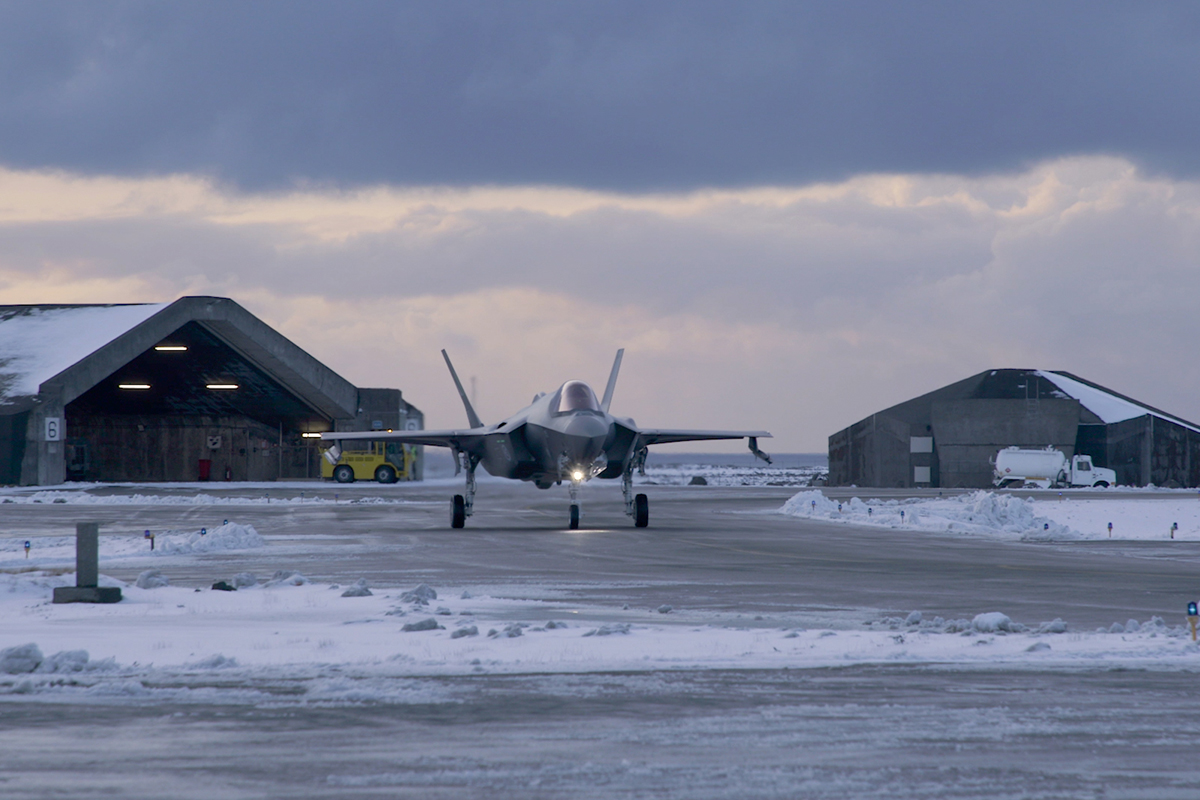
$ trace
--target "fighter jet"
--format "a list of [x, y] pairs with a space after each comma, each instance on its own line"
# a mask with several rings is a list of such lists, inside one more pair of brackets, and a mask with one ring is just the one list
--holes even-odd
[[480, 465], [493, 476], [531, 482], [541, 490], [566, 483], [570, 494], [569, 529], [578, 529], [580, 520], [579, 487], [593, 478], [622, 480], [625, 513], [633, 519], [636, 527], [648, 527], [650, 505], [646, 494], [632, 492], [633, 471], [643, 469], [649, 446], [668, 443], [748, 438], [750, 452], [770, 464], [770, 458], [758, 448], [757, 439], [772, 437], [767, 431], [734, 431], [639, 428], [632, 419], [612, 416], [609, 412], [624, 350], [618, 350], [602, 399], [598, 399], [589, 384], [570, 379], [552, 393], [537, 393], [530, 405], [501, 422], [486, 426], [476, 413], [445, 350], [441, 351], [462, 401], [470, 428], [458, 430], [379, 431], [322, 433], [321, 439], [335, 442], [324, 455], [335, 464], [341, 452], [341, 442], [349, 440], [396, 441], [408, 444], [447, 447], [454, 453], [456, 475], [465, 470], [465, 493], [453, 495], [451, 506], [451, 528], [462, 528], [473, 513], [476, 487], [475, 472]]

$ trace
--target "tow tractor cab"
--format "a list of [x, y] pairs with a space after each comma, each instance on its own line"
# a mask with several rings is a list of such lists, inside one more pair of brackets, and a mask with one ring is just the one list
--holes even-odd
[[334, 480], [341, 483], [373, 479], [383, 484], [412, 479], [416, 455], [415, 448], [395, 442], [370, 441], [360, 443], [355, 441], [353, 445], [365, 445], [365, 449], [344, 449], [335, 463], [331, 464], [328, 458], [320, 458], [322, 478]]
[[1094, 466], [1090, 455], [1076, 455], [1069, 460], [1064, 453], [1051, 447], [1043, 449], [1022, 449], [1015, 446], [999, 450], [994, 462], [994, 485], [1003, 488], [1019, 488], [1031, 485], [1041, 488], [1078, 487], [1105, 487], [1115, 485], [1116, 478], [1114, 470]]

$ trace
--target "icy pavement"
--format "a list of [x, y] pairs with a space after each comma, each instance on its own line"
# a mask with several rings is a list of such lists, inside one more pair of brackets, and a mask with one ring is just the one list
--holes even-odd
[[1177, 540], [1200, 541], [1200, 496], [1192, 489], [1150, 496], [1105, 497], [1100, 490], [1094, 496], [1061, 498], [1049, 492], [1044, 499], [1028, 499], [1004, 492], [977, 491], [948, 497], [917, 497], [902, 499], [831, 499], [817, 489], [796, 493], [779, 510], [785, 515], [853, 525], [955, 534], [973, 534], [1028, 541], [1129, 540]]
[[[148, 798], [695, 798], [1192, 798], [1200, 796], [1200, 770], [1193, 766], [1200, 714], [1193, 701], [1200, 656], [1181, 613], [1195, 586], [1195, 541], [1030, 541], [1029, 528], [1075, 500], [985, 505], [996, 518], [972, 521], [975, 505], [957, 500], [960, 529], [918, 527], [935, 515], [934, 497], [874, 507], [865, 525], [844, 507], [814, 518], [777, 513], [794, 489], [655, 487], [651, 529], [636, 529], [621, 514], [619, 489], [588, 496], [585, 529], [565, 531], [564, 494], [489, 483], [466, 530], [448, 529], [444, 487], [355, 487], [356, 498], [397, 497], [399, 503], [260, 502], [227, 509], [191, 505], [54, 503], [7, 505], [0, 561], [0, 798]], [[113, 605], [52, 605], [52, 588], [73, 582], [73, 525], [100, 519], [102, 582], [123, 587], [124, 601]], [[1147, 502], [1097, 492], [1079, 506], [1133, 529], [1140, 515], [1181, 513], [1186, 497], [1157, 493]], [[880, 508], [915, 509], [918, 526], [877, 519]], [[129, 486], [124, 494], [155, 496], [179, 490]], [[155, 551], [142, 537], [143, 527], [157, 530]], [[1163, 555], [1152, 559], [1123, 557], [1147, 549]], [[1083, 534], [1084, 522], [1057, 523]]]
[[[889, 798], [947, 798], [1049, 800], [1080, 798], [1190, 800], [1200, 793], [1193, 746], [1200, 737], [1200, 713], [1189, 700], [1194, 675], [1175, 672], [946, 670], [891, 666], [816, 670], [721, 671], [561, 675], [481, 675], [466, 679], [395, 679], [393, 694], [409, 693], [402, 706], [355, 699], [353, 679], [344, 679], [341, 701], [297, 704], [297, 688], [285, 681], [258, 686], [262, 703], [140, 702], [133, 696], [107, 704], [5, 703], [0, 714], [0, 790], [7, 800], [42, 800], [47, 797], [207, 800], [254, 798], [571, 798], [691, 798], [713, 800]], [[192, 693], [236, 693], [238, 684], [212, 671]]]

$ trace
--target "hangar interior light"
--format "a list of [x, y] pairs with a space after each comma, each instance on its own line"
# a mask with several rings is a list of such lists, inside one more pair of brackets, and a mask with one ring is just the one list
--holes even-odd
[[188, 347], [181, 345], [157, 345], [154, 349], [161, 352], [178, 352], [187, 351]]
[[206, 388], [212, 390], [235, 390], [240, 387], [236, 384], [231, 384], [212, 383], [206, 384]]
[[147, 390], [151, 388], [150, 384], [136, 383], [123, 383], [118, 385], [118, 388], [124, 390]]
[[316, 433], [306, 432], [301, 434], [302, 438], [320, 438], [322, 433]]

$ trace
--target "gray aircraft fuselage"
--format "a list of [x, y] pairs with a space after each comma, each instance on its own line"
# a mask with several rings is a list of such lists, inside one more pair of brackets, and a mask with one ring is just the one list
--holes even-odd
[[[572, 494], [572, 527], [578, 523], [575, 488], [593, 478], [622, 479], [627, 511], [643, 527], [647, 518], [645, 495], [631, 496], [632, 472], [643, 465], [649, 445], [679, 442], [749, 438], [751, 452], [769, 462], [769, 458], [757, 448], [757, 438], [771, 437], [766, 431], [734, 431], [639, 428], [632, 419], [616, 417], [608, 412], [624, 350], [618, 352], [602, 400], [598, 400], [592, 389], [582, 381], [566, 381], [556, 392], [538, 394], [528, 406], [498, 424], [484, 425], [474, 410], [445, 351], [443, 355], [464, 406], [471, 428], [455, 430], [419, 430], [322, 433], [325, 440], [386, 440], [451, 448], [457, 469], [467, 470], [466, 495], [454, 497], [454, 527], [461, 527], [463, 520], [472, 513], [475, 469], [480, 465], [493, 476], [531, 482], [543, 489], [567, 481]], [[335, 462], [338, 444], [326, 454]]]
[[[580, 381], [570, 381], [554, 393], [540, 395], [528, 406], [502, 422], [488, 428], [491, 434], [482, 439], [482, 446], [473, 453], [487, 472], [493, 476], [530, 481], [540, 488], [547, 488], [563, 480], [585, 481], [594, 477], [619, 478], [635, 455], [636, 426], [633, 420], [617, 418], [601, 410], [590, 387]], [[564, 390], [583, 396], [579, 407], [562, 410]]]

